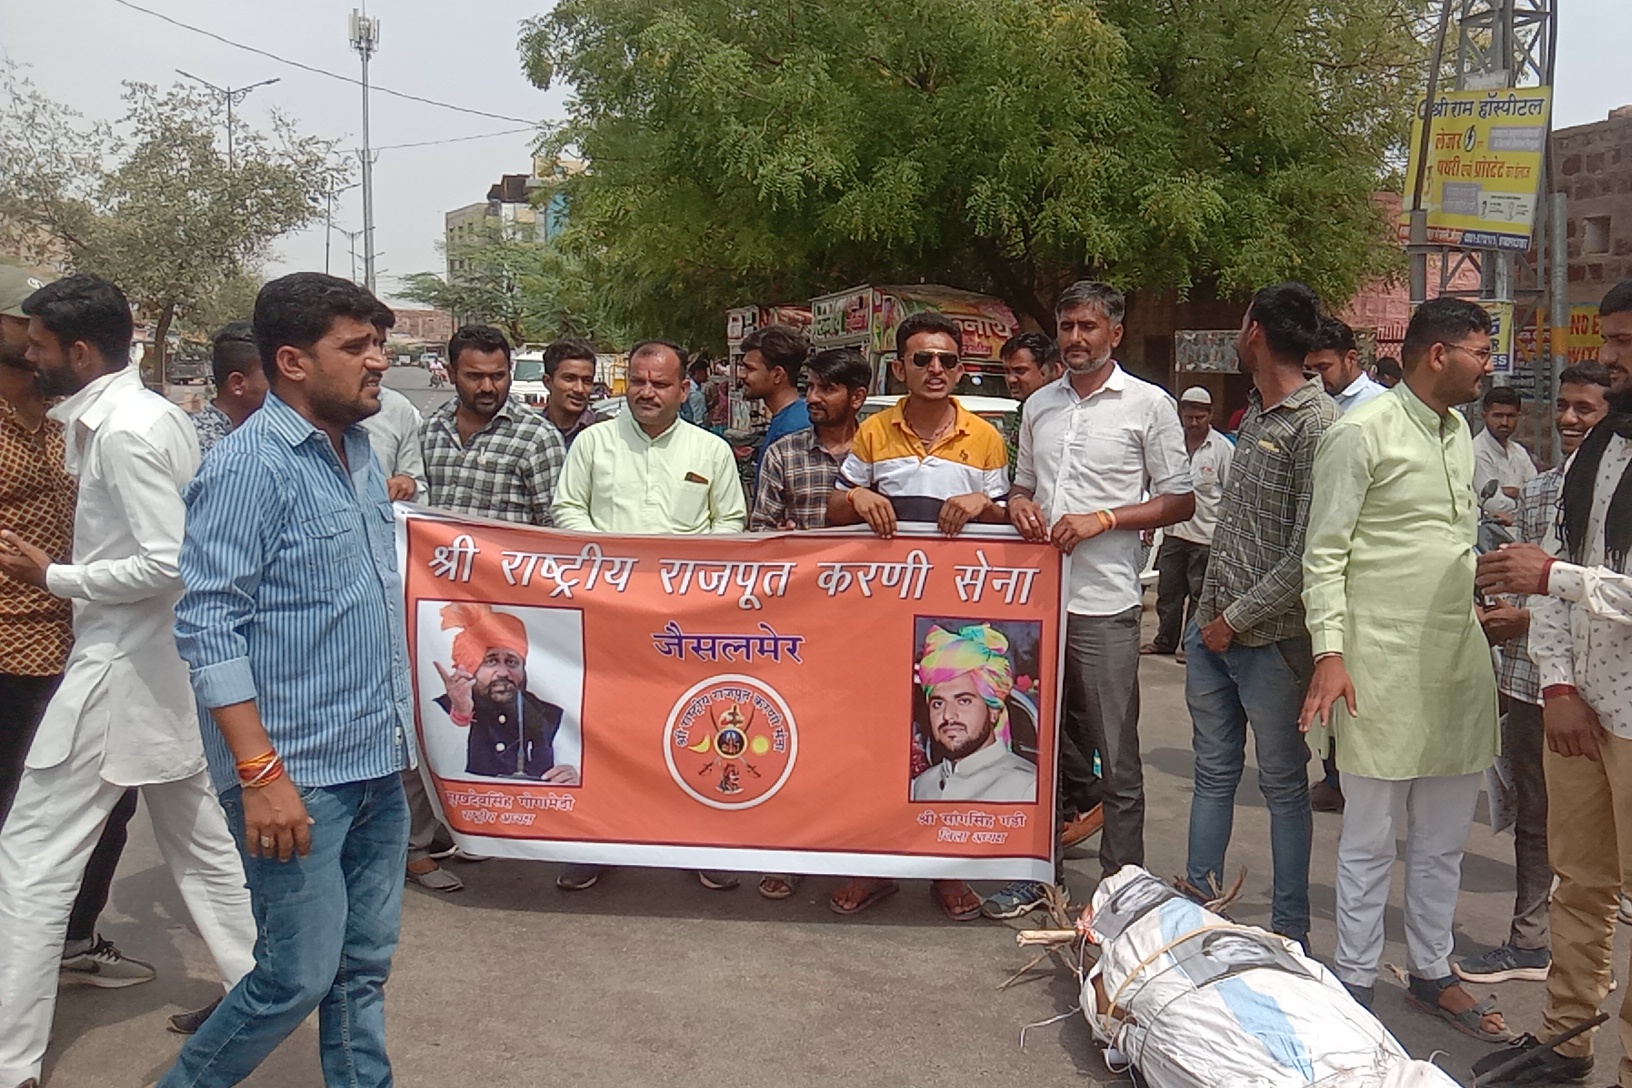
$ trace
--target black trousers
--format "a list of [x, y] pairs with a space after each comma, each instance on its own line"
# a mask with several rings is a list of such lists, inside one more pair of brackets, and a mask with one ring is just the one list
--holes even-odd
[[1210, 549], [1209, 545], [1199, 544], [1164, 535], [1156, 560], [1158, 628], [1153, 641], [1159, 653], [1173, 654], [1182, 643], [1184, 627], [1193, 613], [1202, 591]]
[[[18, 789], [26, 756], [46, 708], [62, 677], [58, 675], [39, 677], [0, 673], [0, 828], [4, 825]], [[137, 808], [137, 790], [129, 789], [115, 806], [88, 863], [82, 885], [72, 908], [67, 933], [68, 942], [94, 938], [97, 920], [108, 902], [115, 872], [127, 839], [127, 826]]]

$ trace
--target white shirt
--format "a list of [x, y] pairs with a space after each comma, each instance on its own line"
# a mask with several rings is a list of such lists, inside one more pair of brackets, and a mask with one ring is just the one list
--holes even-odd
[[1485, 427], [1473, 440], [1475, 456], [1474, 477], [1474, 495], [1482, 495], [1487, 483], [1493, 480], [1498, 484], [1496, 492], [1488, 499], [1481, 499], [1481, 509], [1488, 514], [1504, 514], [1515, 518], [1517, 511], [1517, 500], [1505, 493], [1504, 489], [1510, 487], [1520, 489], [1538, 474], [1527, 449], [1518, 441], [1510, 439], [1505, 447]]
[[[1067, 375], [1043, 387], [1027, 399], [1019, 440], [1015, 486], [1031, 490], [1050, 527], [1065, 514], [1082, 514], [1141, 503], [1149, 496], [1190, 493], [1194, 488], [1175, 399], [1162, 388], [1128, 374], [1115, 362], [1109, 379], [1086, 399], [1078, 396]], [[1141, 537], [1137, 530], [1112, 530], [1077, 545], [1070, 557], [1066, 611], [1084, 615], [1116, 615], [1141, 604], [1138, 576]]]
[[1346, 413], [1355, 407], [1387, 392], [1387, 387], [1376, 381], [1366, 372], [1361, 371], [1357, 378], [1343, 390], [1332, 397], [1341, 412]]
[[625, 411], [612, 421], [583, 430], [570, 448], [556, 485], [553, 509], [555, 527], [569, 530], [631, 534], [691, 534], [743, 532], [746, 524], [746, 502], [731, 447], [713, 433], [679, 419], [654, 439]]
[[914, 778], [909, 792], [912, 802], [958, 801], [981, 801], [995, 803], [1034, 803], [1037, 795], [1037, 767], [1027, 760], [1013, 753], [999, 739], [959, 761], [944, 759]]
[[1191, 543], [1210, 546], [1217, 528], [1223, 493], [1235, 447], [1226, 437], [1215, 429], [1210, 428], [1202, 445], [1189, 455], [1189, 460], [1195, 496], [1195, 512], [1191, 519], [1164, 529], [1166, 535]]
[[423, 501], [428, 493], [420, 431], [423, 421], [420, 413], [405, 395], [381, 385], [381, 410], [360, 422], [370, 437], [371, 446], [387, 479], [399, 475], [412, 477], [417, 483], [417, 492], [411, 501]]
[[[1550, 569], [1546, 595], [1527, 598], [1533, 614], [1527, 651], [1537, 666], [1543, 691], [1555, 685], [1573, 685], [1598, 715], [1602, 727], [1619, 738], [1632, 739], [1632, 575], [1616, 572], [1604, 565], [1604, 524], [1609, 503], [1632, 459], [1632, 441], [1613, 436], [1599, 465], [1587, 528], [1585, 566], [1559, 560]], [[1555, 555], [1564, 551], [1555, 526], [1542, 546]]]
[[177, 566], [186, 517], [180, 491], [196, 472], [201, 459], [195, 429], [181, 409], [144, 387], [135, 365], [99, 378], [48, 413], [65, 425], [66, 469], [80, 481], [71, 562], [50, 564], [45, 578], [49, 592], [75, 601], [75, 638], [61, 686], [47, 709], [27, 758], [28, 768], [50, 769], [68, 757], [78, 734], [94, 730], [104, 749], [101, 777], [112, 784], [128, 786], [177, 781], [203, 771], [205, 762], [188, 671], [176, 648], [174, 607], [184, 589]]

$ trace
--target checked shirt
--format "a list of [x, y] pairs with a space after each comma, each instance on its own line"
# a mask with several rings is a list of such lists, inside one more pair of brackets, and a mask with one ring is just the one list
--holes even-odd
[[1256, 387], [1249, 393], [1249, 406], [1237, 437], [1196, 620], [1203, 627], [1221, 614], [1236, 633], [1235, 641], [1247, 646], [1261, 646], [1306, 634], [1302, 589], [1302, 563], [1316, 449], [1324, 432], [1340, 417], [1336, 403], [1324, 393], [1318, 380], [1309, 381], [1266, 412]]
[[450, 511], [539, 526], [553, 526], [552, 506], [556, 484], [567, 453], [560, 431], [543, 414], [510, 399], [466, 445], [461, 442], [456, 421], [457, 400], [451, 400], [427, 417], [421, 432], [429, 505]]
[[841, 462], [823, 447], [813, 428], [806, 428], [780, 438], [766, 448], [759, 471], [754, 503], [749, 527], [751, 531], [777, 530], [790, 521], [800, 530], [824, 528], [827, 523], [827, 503], [835, 488]]

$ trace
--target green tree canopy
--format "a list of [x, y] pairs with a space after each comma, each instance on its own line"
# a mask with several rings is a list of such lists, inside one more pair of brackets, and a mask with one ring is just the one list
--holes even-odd
[[620, 313], [642, 331], [661, 329], [716, 343], [726, 306], [796, 300], [858, 282], [935, 280], [997, 294], [1050, 329], [1052, 296], [1065, 281], [1090, 273], [1128, 288], [1245, 290], [1278, 278], [1299, 277], [1339, 300], [1394, 261], [1388, 228], [1373, 203], [1388, 151], [1402, 140], [1421, 52], [1412, 32], [1418, 0], [878, 0], [847, 4], [796, 0], [758, 6], [734, 0], [566, 0], [522, 28], [523, 67], [541, 87], [559, 79], [573, 87], [568, 119], [554, 130], [549, 148], [584, 157], [589, 172], [570, 181], [572, 238]]
[[453, 313], [456, 321], [492, 324], [504, 330], [513, 343], [544, 342], [564, 336], [588, 338], [607, 350], [628, 344], [627, 332], [610, 316], [581, 259], [574, 252], [534, 239], [532, 225], [494, 223], [477, 237], [448, 253], [461, 263], [451, 281], [436, 273], [424, 272], [407, 275], [397, 293], [406, 299]]
[[0, 117], [0, 218], [7, 247], [25, 260], [63, 259], [74, 269], [99, 274], [118, 284], [145, 317], [155, 322], [155, 342], [161, 345], [176, 319], [198, 326], [221, 320], [223, 302], [243, 300], [245, 279], [252, 276], [276, 239], [321, 217], [325, 193], [344, 173], [327, 141], [299, 135], [288, 120], [275, 116], [269, 134], [238, 122], [233, 169], [217, 144], [221, 121], [218, 101], [181, 86], [165, 92], [142, 83], [126, 83], [127, 113], [119, 126], [87, 125], [68, 109], [50, 101], [10, 67], [0, 71], [0, 90], [11, 103]]

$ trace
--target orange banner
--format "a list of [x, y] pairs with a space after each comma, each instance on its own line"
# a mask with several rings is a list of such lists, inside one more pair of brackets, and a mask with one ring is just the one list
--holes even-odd
[[889, 541], [847, 533], [674, 537], [595, 537], [397, 508], [423, 770], [456, 841], [476, 854], [575, 862], [918, 878], [1053, 878], [1055, 752], [1062, 602], [1061, 557], [1004, 529], [973, 529], [961, 538], [902, 536]]

